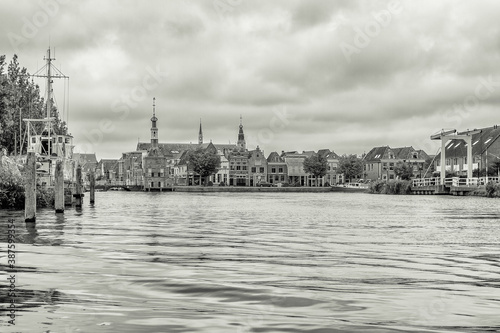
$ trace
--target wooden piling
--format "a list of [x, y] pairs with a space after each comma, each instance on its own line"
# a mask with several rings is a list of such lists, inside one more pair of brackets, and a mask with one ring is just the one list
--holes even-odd
[[64, 213], [65, 200], [64, 187], [64, 179], [63, 164], [61, 160], [56, 160], [55, 175], [54, 192], [55, 196], [55, 213]]
[[27, 160], [25, 168], [25, 222], [36, 222], [36, 158], [34, 152], [28, 152], [27, 156]]
[[81, 167], [82, 166], [78, 165], [76, 171], [76, 181], [75, 194], [72, 195], [75, 199], [75, 207], [80, 208], [82, 207], [82, 203], [84, 195], [83, 193], [82, 182], [82, 172]]
[[90, 176], [90, 204], [94, 204], [95, 202], [95, 176], [94, 171], [91, 171]]

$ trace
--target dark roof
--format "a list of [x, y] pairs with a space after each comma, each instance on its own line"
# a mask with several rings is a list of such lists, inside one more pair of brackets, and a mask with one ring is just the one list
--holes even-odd
[[[472, 155], [474, 156], [481, 155], [485, 153], [486, 149], [496, 142], [500, 135], [500, 128], [495, 125], [495, 126], [484, 128], [479, 129], [481, 132], [472, 135]], [[467, 147], [465, 141], [462, 139], [451, 139], [446, 145], [446, 157], [463, 157], [467, 155]], [[435, 157], [440, 159], [441, 152]], [[465, 132], [460, 132], [458, 134], [462, 134]]]
[[284, 163], [284, 159], [276, 152], [271, 152], [267, 159], [268, 163]]
[[368, 162], [369, 161], [380, 161], [380, 159], [389, 157], [388, 156], [388, 150], [390, 149], [389, 146], [384, 146], [380, 147], [375, 147], [370, 150], [367, 154], [364, 159], [364, 161]]
[[99, 161], [99, 165], [103, 165], [105, 170], [107, 170], [114, 169], [118, 163], [118, 160], [116, 159], [102, 159]]
[[340, 157], [333, 151], [332, 151], [328, 153], [325, 157], [328, 159], [340, 159]]
[[323, 156], [321, 157], [326, 157], [331, 151], [328, 149], [322, 149], [318, 150], [318, 155]]
[[[194, 149], [197, 147], [197, 144], [175, 143], [158, 143], [158, 151], [159, 155], [168, 157], [172, 157], [177, 154], [185, 150]], [[151, 142], [138, 142], [136, 150], [141, 151], [148, 151], [151, 147]]]
[[90, 154], [82, 153], [74, 153], [73, 155], [73, 159], [83, 165], [87, 163], [92, 163], [97, 164], [97, 161], [95, 153], [88, 153]]
[[388, 146], [384, 146], [380, 147], [374, 147], [364, 158], [365, 162], [379, 161], [382, 159], [388, 159], [391, 152], [396, 160], [409, 160], [413, 159], [414, 161], [413, 153], [418, 153], [417, 159], [422, 159], [426, 160], [430, 157], [422, 150], [415, 150], [412, 146], [406, 147], [391, 148]]

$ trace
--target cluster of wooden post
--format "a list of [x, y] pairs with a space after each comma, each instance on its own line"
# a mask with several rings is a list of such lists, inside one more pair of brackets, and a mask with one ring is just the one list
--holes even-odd
[[[25, 222], [36, 222], [36, 157], [34, 152], [28, 152], [25, 170]], [[57, 160], [55, 167], [54, 196], [55, 194], [55, 213], [64, 213], [65, 205], [64, 176], [64, 168], [62, 160]], [[76, 177], [75, 192], [70, 199], [75, 198], [75, 206], [81, 209], [83, 200], [82, 170], [80, 165], [78, 165], [76, 171]], [[90, 175], [90, 203], [95, 204], [95, 176], [93, 170]]]

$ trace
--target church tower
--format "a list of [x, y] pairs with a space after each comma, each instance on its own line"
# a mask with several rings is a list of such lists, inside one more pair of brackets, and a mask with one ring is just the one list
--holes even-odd
[[242, 118], [240, 114], [240, 121], [238, 137], [237, 145], [240, 150], [245, 150], [246, 148], [246, 144], [244, 136], [242, 121]]
[[200, 122], [199, 133], [198, 142], [200, 145], [203, 144], [203, 138], [202, 127], [201, 120], [200, 118]]
[[157, 121], [158, 119], [155, 114], [155, 98], [153, 98], [153, 115], [151, 119], [152, 124], [151, 131], [151, 149], [156, 150], [158, 149], [158, 134]]

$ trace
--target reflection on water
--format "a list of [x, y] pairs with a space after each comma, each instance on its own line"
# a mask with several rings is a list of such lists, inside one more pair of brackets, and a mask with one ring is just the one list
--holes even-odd
[[[440, 332], [491, 332], [500, 330], [500, 266], [499, 215], [496, 200], [429, 196], [389, 196], [354, 193], [301, 194], [297, 193], [271, 193], [209, 194], [98, 192], [95, 206], [90, 206], [87, 199], [82, 210], [67, 209], [63, 215], [47, 210], [39, 211], [36, 223], [24, 223], [22, 212], [0, 212], [0, 242], [5, 245], [7, 218], [14, 218], [16, 227], [18, 308], [16, 327], [8, 327], [5, 315], [0, 318], [1, 331], [34, 332]], [[6, 281], [5, 251], [2, 250], [0, 280]], [[3, 287], [0, 297], [2, 305], [11, 302]]]

